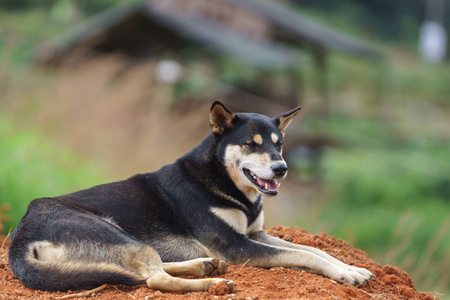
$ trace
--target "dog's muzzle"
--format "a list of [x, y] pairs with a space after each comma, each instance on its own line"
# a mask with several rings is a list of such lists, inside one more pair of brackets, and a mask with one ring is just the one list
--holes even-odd
[[244, 173], [253, 184], [257, 186], [259, 191], [265, 194], [273, 196], [279, 193], [278, 187], [279, 189], [280, 184], [277, 180], [285, 177], [287, 173], [288, 168], [285, 162], [276, 162], [272, 164], [271, 169], [273, 174], [272, 178], [263, 178], [258, 176], [253, 172], [248, 169], [243, 169]]

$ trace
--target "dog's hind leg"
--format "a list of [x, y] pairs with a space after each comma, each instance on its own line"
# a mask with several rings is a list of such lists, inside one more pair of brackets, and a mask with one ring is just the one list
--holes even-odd
[[[217, 259], [205, 258], [176, 263], [162, 263], [158, 254], [152, 247], [141, 243], [118, 245], [95, 245], [80, 243], [76, 246], [56, 245], [46, 241], [41, 241], [30, 244], [30, 252], [35, 264], [41, 271], [58, 269], [62, 280], [69, 286], [73, 277], [92, 278], [96, 274], [97, 278], [107, 278], [109, 273], [113, 280], [109, 283], [133, 283], [146, 282], [149, 288], [156, 289], [181, 292], [204, 291], [213, 283], [225, 282], [231, 292], [235, 286], [233, 282], [222, 279], [214, 278], [189, 280], [173, 277], [163, 270], [165, 269], [175, 275], [188, 275], [201, 276], [210, 274], [217, 271], [221, 267], [226, 269], [227, 265]], [[84, 280], [83, 284], [78, 283], [77, 288], [92, 288], [93, 286], [87, 286], [88, 281]], [[128, 278], [124, 282], [116, 281], [119, 277]], [[101, 283], [97, 282], [94, 286]]]
[[143, 244], [134, 245], [135, 244], [128, 244], [120, 246], [114, 246], [115, 249], [111, 249], [110, 253], [118, 256], [114, 259], [121, 267], [132, 271], [139, 275], [136, 277], [144, 278], [149, 288], [168, 291], [182, 292], [205, 291], [211, 284], [224, 282], [231, 293], [234, 289], [235, 284], [231, 281], [217, 278], [195, 279], [185, 279], [173, 277], [170, 275], [185, 275], [202, 276], [220, 272], [225, 273], [227, 267], [226, 263], [214, 258], [202, 258], [181, 262], [167, 263], [163, 264], [157, 252], [150, 246]]

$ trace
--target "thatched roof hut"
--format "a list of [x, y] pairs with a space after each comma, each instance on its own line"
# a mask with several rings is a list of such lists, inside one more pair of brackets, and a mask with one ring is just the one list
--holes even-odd
[[298, 57], [298, 51], [279, 40], [313, 45], [312, 51], [323, 53], [322, 49], [336, 49], [350, 54], [372, 59], [378, 59], [382, 57], [381, 51], [368, 44], [313, 21], [298, 12], [284, 6], [277, 2], [265, 0], [193, 0], [189, 1], [177, 0], [146, 0], [118, 6], [102, 13], [75, 28], [41, 48], [38, 58], [41, 63], [57, 64], [76, 51], [80, 53], [118, 51], [137, 57], [157, 55], [161, 51], [168, 49], [180, 49], [185, 46], [194, 44], [200, 47], [204, 47], [218, 53], [230, 54], [244, 61], [261, 68], [268, 68], [292, 66]]

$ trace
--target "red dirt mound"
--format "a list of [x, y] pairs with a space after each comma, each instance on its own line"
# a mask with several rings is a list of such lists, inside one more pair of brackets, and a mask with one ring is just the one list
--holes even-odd
[[[185, 293], [166, 293], [149, 289], [143, 284], [135, 287], [117, 286], [110, 286], [87, 296], [79, 296], [71, 299], [83, 299], [87, 298], [98, 299], [220, 299], [326, 299], [435, 299], [437, 298], [425, 293], [417, 292], [409, 275], [397, 268], [389, 265], [382, 266], [372, 261], [366, 253], [358, 249], [353, 248], [346, 242], [324, 234], [314, 235], [301, 229], [276, 226], [265, 231], [270, 234], [292, 242], [319, 248], [349, 264], [367, 268], [374, 273], [377, 277], [361, 288], [346, 286], [337, 283], [333, 280], [322, 276], [280, 267], [265, 269], [243, 266], [230, 266], [226, 275], [220, 276], [234, 281], [237, 285], [233, 294], [224, 294], [227, 290], [220, 286], [213, 286], [205, 292]], [[55, 293], [36, 291], [25, 288], [13, 275], [8, 264], [6, 246], [0, 249], [0, 299], [54, 299], [68, 295], [73, 295], [79, 292]]]

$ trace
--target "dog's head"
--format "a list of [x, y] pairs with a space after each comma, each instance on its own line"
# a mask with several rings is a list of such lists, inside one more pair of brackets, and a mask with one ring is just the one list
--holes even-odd
[[260, 193], [273, 196], [278, 194], [279, 180], [286, 177], [288, 168], [282, 156], [283, 139], [286, 128], [300, 109], [298, 108], [272, 118], [267, 117], [263, 115], [250, 113], [231, 113], [221, 102], [216, 102], [211, 106], [210, 118], [211, 129], [217, 141], [217, 152], [235, 185], [250, 199], [255, 199]]

